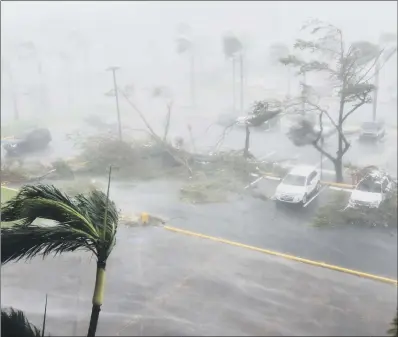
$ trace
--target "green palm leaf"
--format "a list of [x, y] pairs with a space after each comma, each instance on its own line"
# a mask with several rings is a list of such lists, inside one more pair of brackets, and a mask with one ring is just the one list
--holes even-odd
[[[115, 240], [118, 220], [118, 212], [115, 205], [112, 201], [107, 202], [107, 195], [100, 191], [94, 191], [87, 195], [80, 194], [73, 198], [69, 197], [54, 186], [42, 185], [35, 186], [24, 186], [15, 197], [2, 206], [1, 221], [18, 221], [14, 226], [2, 230], [2, 263], [25, 258], [29, 259], [37, 255], [47, 255], [51, 253], [59, 254], [63, 252], [70, 252], [79, 249], [91, 251], [102, 260], [106, 260], [115, 244]], [[31, 225], [37, 219], [45, 219], [55, 221], [55, 226]], [[105, 213], [107, 213], [105, 226], [104, 227]]]
[[398, 336], [398, 309], [397, 312], [394, 318], [390, 328], [387, 333], [388, 333], [389, 336]]
[[92, 251], [94, 254], [98, 254], [95, 250], [95, 242], [91, 241], [84, 233], [68, 228], [68, 225], [60, 224], [56, 226], [43, 227], [34, 225], [28, 226], [21, 226], [15, 225], [1, 230], [1, 263], [4, 264], [10, 261], [18, 261], [21, 259], [29, 259], [39, 254], [44, 257], [52, 253], [56, 255], [66, 252], [72, 252], [79, 249]]
[[39, 329], [28, 321], [23, 312], [18, 310], [14, 310], [12, 307], [8, 310], [1, 310], [1, 336], [6, 337], [16, 337], [14, 336], [23, 337], [41, 337], [41, 333]]

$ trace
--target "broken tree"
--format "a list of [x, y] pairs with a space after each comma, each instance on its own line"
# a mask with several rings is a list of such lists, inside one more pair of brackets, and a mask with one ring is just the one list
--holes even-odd
[[[370, 83], [375, 74], [375, 66], [383, 52], [378, 47], [368, 42], [356, 42], [350, 44], [344, 40], [343, 32], [338, 28], [330, 24], [315, 20], [304, 26], [302, 30], [309, 31], [310, 40], [297, 39], [293, 49], [308, 53], [314, 58], [310, 60], [301, 59], [297, 56], [291, 55], [280, 60], [284, 64], [297, 68], [300, 75], [315, 72], [326, 74], [330, 85], [333, 87], [338, 103], [337, 113], [306, 95], [305, 100], [305, 110], [301, 119], [297, 125], [293, 126], [289, 133], [289, 138], [298, 146], [311, 145], [334, 163], [336, 177], [336, 182], [343, 182], [343, 157], [350, 148], [350, 144], [343, 132], [343, 127], [348, 118], [362, 106], [371, 101], [371, 93], [374, 89], [374, 85]], [[324, 140], [322, 121], [327, 118], [337, 134], [337, 150], [334, 154], [325, 150], [322, 144]], [[309, 120], [306, 112], [312, 112], [317, 114], [319, 119], [319, 129], [314, 122]], [[316, 93], [315, 89], [306, 84], [306, 89]]]

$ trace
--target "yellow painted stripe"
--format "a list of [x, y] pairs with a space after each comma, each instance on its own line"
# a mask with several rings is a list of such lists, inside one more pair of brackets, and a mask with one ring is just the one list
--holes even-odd
[[1, 186], [2, 189], [10, 190], [13, 191], [18, 192], [18, 190], [13, 188], [10, 188], [5, 186]]
[[350, 184], [338, 183], [333, 182], [321, 181], [322, 184], [330, 186], [350, 188], [352, 189], [356, 186]]
[[396, 286], [398, 285], [398, 280], [393, 279], [366, 273], [345, 268], [333, 265], [302, 258], [270, 250], [244, 244], [237, 242], [231, 241], [224, 239], [193, 232], [170, 226], [164, 226], [165, 229], [171, 231], [178, 233], [210, 240], [230, 245], [252, 250], [270, 255], [276, 256], [293, 261], [299, 262], [311, 265], [345, 273], [386, 283], [392, 284]]

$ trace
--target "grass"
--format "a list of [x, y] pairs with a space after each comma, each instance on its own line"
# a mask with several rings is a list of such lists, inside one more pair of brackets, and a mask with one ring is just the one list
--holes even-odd
[[[13, 190], [2, 186], [1, 189], [1, 204], [5, 203], [17, 194], [17, 193], [18, 192]], [[11, 223], [13, 222], [1, 222], [1, 227], [7, 227], [13, 224]]]

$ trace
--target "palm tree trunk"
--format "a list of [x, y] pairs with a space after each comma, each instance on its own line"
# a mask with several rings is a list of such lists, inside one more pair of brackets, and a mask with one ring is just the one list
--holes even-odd
[[96, 333], [98, 321], [101, 308], [103, 301], [104, 290], [105, 278], [105, 272], [106, 262], [98, 262], [97, 265], [96, 279], [95, 286], [92, 303], [92, 310], [87, 337], [94, 337]]

